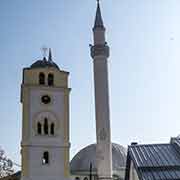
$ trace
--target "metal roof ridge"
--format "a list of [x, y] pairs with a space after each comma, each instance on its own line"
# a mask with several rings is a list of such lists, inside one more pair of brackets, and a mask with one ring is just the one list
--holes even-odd
[[156, 143], [158, 144], [154, 143], [152, 144], [141, 144], [133, 145], [129, 145], [130, 148], [135, 147], [148, 146], [158, 146], [169, 145], [173, 145], [170, 143]]

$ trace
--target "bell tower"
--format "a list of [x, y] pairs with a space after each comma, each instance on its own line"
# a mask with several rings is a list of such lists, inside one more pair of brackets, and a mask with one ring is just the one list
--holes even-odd
[[70, 179], [69, 172], [69, 150], [70, 146], [69, 139], [69, 98], [70, 88], [68, 88], [68, 77], [69, 73], [59, 69], [58, 65], [54, 63], [52, 59], [51, 50], [49, 50], [49, 56], [47, 60], [45, 56], [43, 60], [39, 60], [34, 63], [29, 67], [23, 69], [23, 79], [21, 87], [22, 118], [22, 138], [21, 145], [22, 167], [22, 172], [21, 176], [22, 180], [65, 180]]

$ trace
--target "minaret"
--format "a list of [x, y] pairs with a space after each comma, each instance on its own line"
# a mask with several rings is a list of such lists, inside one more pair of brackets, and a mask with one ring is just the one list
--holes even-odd
[[94, 72], [94, 76], [95, 98], [95, 102], [96, 122], [96, 126], [97, 148], [96, 153], [98, 177], [100, 179], [112, 179], [112, 157], [111, 138], [110, 119], [109, 100], [108, 77], [108, 72], [107, 59], [109, 56], [109, 48], [105, 40], [105, 29], [102, 18], [101, 13], [100, 7], [99, 0], [97, 2], [97, 8], [95, 22], [93, 30], [94, 36], [94, 44], [91, 48], [91, 57], [93, 58]]

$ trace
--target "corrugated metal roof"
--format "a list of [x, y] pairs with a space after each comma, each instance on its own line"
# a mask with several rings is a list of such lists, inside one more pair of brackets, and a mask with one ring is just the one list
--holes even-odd
[[172, 144], [156, 144], [154, 145], [142, 145], [130, 146], [129, 151], [130, 149], [130, 152], [134, 158], [135, 161], [138, 167], [150, 167], [169, 166], [180, 166], [180, 154], [178, 153], [177, 152], [175, 148]]
[[136, 170], [140, 179], [143, 180], [180, 180], [180, 139], [172, 139], [170, 144], [155, 144], [139, 145], [135, 145], [129, 146], [128, 151], [130, 158], [133, 162]]
[[145, 171], [140, 170], [140, 173], [142, 177], [142, 180], [179, 180], [180, 178], [180, 171], [178, 170], [143, 170]]

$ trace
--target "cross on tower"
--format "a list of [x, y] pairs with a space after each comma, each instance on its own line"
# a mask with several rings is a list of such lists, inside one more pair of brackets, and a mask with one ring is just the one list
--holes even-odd
[[42, 52], [43, 58], [46, 59], [48, 48], [45, 46], [44, 46], [41, 48]]

